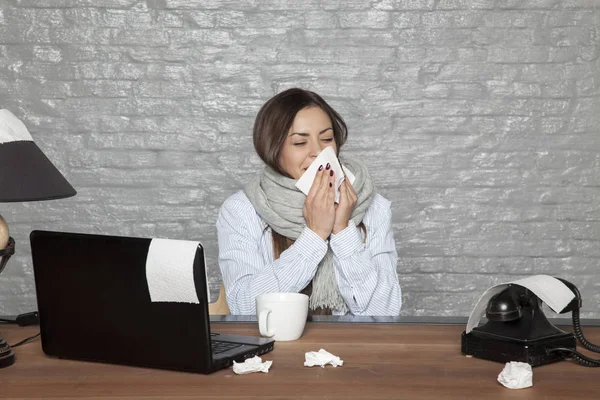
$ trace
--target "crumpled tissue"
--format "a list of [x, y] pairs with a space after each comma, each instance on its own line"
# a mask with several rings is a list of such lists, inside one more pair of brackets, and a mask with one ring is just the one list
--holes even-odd
[[532, 381], [533, 374], [531, 365], [527, 363], [512, 361], [514, 362], [507, 362], [504, 368], [498, 376], [498, 381], [504, 386], [511, 389], [519, 389], [533, 386]]
[[325, 365], [329, 364], [335, 367], [343, 365], [343, 361], [339, 357], [332, 354], [321, 348], [318, 352], [306, 352], [304, 366], [310, 367], [318, 365], [324, 368]]
[[233, 369], [234, 373], [239, 374], [247, 374], [255, 372], [261, 372], [268, 373], [269, 369], [272, 364], [272, 361], [267, 361], [263, 362], [261, 358], [257, 356], [253, 356], [255, 357], [247, 359], [242, 363], [233, 362]]

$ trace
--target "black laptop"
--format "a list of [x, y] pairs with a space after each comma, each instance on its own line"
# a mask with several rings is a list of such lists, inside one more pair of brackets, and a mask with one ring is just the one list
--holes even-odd
[[204, 373], [209, 373], [230, 366], [234, 360], [240, 362], [247, 358], [271, 351], [274, 346], [274, 340], [257, 337], [211, 333], [208, 310], [208, 300], [203, 246], [198, 245], [193, 263], [193, 277], [198, 303], [178, 302], [151, 302], [146, 275], [146, 260], [152, 239], [46, 231], [33, 231], [30, 236], [43, 350], [47, 355], [64, 358]]

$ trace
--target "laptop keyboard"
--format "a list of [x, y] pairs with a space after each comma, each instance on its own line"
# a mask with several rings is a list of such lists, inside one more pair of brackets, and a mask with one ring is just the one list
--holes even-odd
[[242, 346], [242, 344], [236, 343], [225, 342], [215, 341], [211, 341], [212, 349], [213, 354], [217, 354], [220, 353], [237, 348]]

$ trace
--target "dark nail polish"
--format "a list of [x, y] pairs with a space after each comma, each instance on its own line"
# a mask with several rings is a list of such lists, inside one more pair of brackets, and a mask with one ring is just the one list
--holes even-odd
[[330, 172], [330, 176], [333, 176], [334, 172], [332, 169]]
[[329, 186], [330, 187], [332, 187], [332, 183], [330, 181]]
[[323, 165], [320, 165], [319, 169], [318, 167], [318, 171], [321, 171], [323, 169]]
[[328, 162], [326, 165], [326, 169], [329, 170], [330, 166], [330, 165]]

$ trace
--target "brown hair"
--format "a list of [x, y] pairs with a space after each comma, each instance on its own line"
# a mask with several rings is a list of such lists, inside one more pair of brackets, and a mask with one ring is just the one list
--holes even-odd
[[265, 163], [283, 176], [291, 177], [284, 171], [280, 163], [281, 150], [297, 113], [301, 110], [308, 107], [319, 107], [327, 114], [332, 123], [334, 138], [338, 152], [347, 139], [347, 127], [341, 116], [316, 93], [298, 88], [292, 88], [275, 95], [262, 106], [257, 115], [253, 130], [253, 141], [256, 152]]
[[[310, 91], [297, 88], [292, 88], [275, 95], [262, 106], [257, 115], [253, 130], [253, 140], [255, 149], [260, 158], [270, 167], [281, 175], [291, 178], [283, 169], [280, 163], [281, 150], [297, 113], [304, 108], [313, 107], [319, 107], [327, 114], [332, 123], [333, 132], [338, 154], [347, 137], [347, 127], [341, 116], [319, 95]], [[282, 252], [291, 246], [295, 241], [272, 230], [274, 259], [278, 259]], [[366, 235], [366, 228], [362, 222], [358, 225]]]

